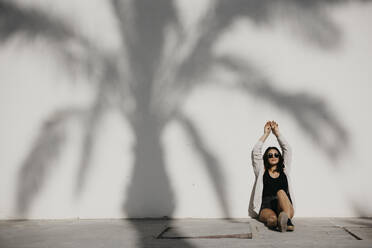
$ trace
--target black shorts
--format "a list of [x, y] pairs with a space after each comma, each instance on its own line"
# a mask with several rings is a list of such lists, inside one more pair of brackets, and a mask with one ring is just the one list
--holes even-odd
[[[279, 215], [278, 208], [278, 197], [276, 196], [266, 196], [262, 198], [262, 202], [260, 210], [260, 213], [262, 209], [267, 208], [271, 209], [277, 214], [275, 215]], [[288, 197], [291, 203], [292, 203], [291, 197], [287, 194]]]
[[262, 202], [260, 210], [260, 213], [262, 209], [267, 208], [271, 209], [278, 215], [279, 215], [278, 210], [278, 197], [276, 196], [266, 196], [262, 198]]

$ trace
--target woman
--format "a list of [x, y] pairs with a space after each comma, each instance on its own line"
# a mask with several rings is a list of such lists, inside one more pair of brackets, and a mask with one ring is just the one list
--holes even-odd
[[[278, 228], [281, 232], [290, 231], [294, 231], [294, 226], [291, 220], [294, 215], [294, 209], [291, 194], [292, 192], [290, 182], [289, 173], [292, 153], [289, 145], [279, 130], [278, 124], [274, 121], [268, 121], [264, 127], [264, 133], [252, 150], [252, 163], [256, 179], [251, 198], [250, 211], [252, 213], [257, 217], [258, 215], [258, 220], [266, 224], [270, 229], [274, 229]], [[268, 147], [262, 156], [262, 152], [261, 152], [263, 144], [271, 132], [276, 136], [281, 148], [283, 152], [283, 156], [277, 147]]]

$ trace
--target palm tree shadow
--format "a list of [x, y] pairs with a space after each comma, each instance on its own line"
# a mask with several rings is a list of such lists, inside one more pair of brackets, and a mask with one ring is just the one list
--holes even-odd
[[[176, 11], [172, 1], [140, 1], [134, 1], [132, 6], [124, 5], [118, 1], [112, 1], [120, 19], [125, 17], [129, 8], [136, 14], [133, 23], [133, 36], [129, 35], [125, 22], [121, 21], [123, 38], [128, 46], [128, 56], [132, 62], [130, 66], [131, 78], [134, 83], [130, 85], [136, 104], [136, 112], [130, 114], [130, 121], [136, 142], [133, 148], [135, 157], [131, 181], [126, 194], [127, 198], [123, 204], [123, 210], [130, 218], [141, 217], [147, 214], [151, 214], [144, 217], [164, 217], [165, 226], [171, 225], [172, 221], [167, 217], [172, 217], [175, 209], [174, 193], [165, 169], [164, 152], [161, 142], [162, 134], [169, 119], [169, 114], [162, 111], [162, 101], [156, 93], [159, 87], [164, 87], [164, 82], [157, 81], [159, 74], [159, 61], [161, 62], [163, 56], [162, 52], [166, 43], [165, 37], [167, 29], [173, 26], [179, 27]], [[151, 242], [146, 239], [146, 231], [139, 221], [131, 221], [137, 231], [139, 247], [149, 247]], [[179, 240], [176, 245], [184, 247], [192, 247], [187, 241]]]
[[[249, 1], [235, 0], [214, 2], [202, 20], [199, 32], [190, 53], [183, 56], [181, 62], [163, 61], [165, 45], [168, 41], [165, 36], [167, 30], [174, 30], [179, 47], [182, 47], [183, 38], [189, 34], [183, 30], [172, 2], [167, 0], [155, 1], [135, 1], [131, 4], [117, 0], [112, 0], [112, 5], [120, 25], [124, 49], [122, 54], [128, 62], [128, 68], [121, 70], [119, 60], [111, 59], [101, 54], [82, 38], [79, 42], [95, 55], [94, 59], [103, 61], [100, 65], [106, 76], [104, 82], [100, 77], [96, 105], [79, 116], [88, 116], [89, 124], [84, 138], [82, 159], [80, 164], [76, 191], [81, 192], [89, 168], [91, 152], [97, 130], [94, 123], [100, 119], [101, 113], [105, 111], [104, 102], [112, 96], [118, 97], [120, 105], [124, 103], [123, 97], [133, 99], [135, 110], [121, 106], [113, 105], [120, 109], [131, 125], [136, 142], [133, 148], [135, 159], [131, 181], [126, 193], [127, 198], [123, 205], [123, 211], [130, 217], [142, 217], [141, 213], [152, 213], [153, 217], [172, 216], [176, 207], [172, 188], [165, 169], [164, 154], [161, 138], [164, 129], [168, 123], [174, 119], [180, 122], [193, 141], [196, 149], [204, 161], [224, 212], [228, 216], [229, 210], [226, 194], [222, 187], [224, 178], [219, 169], [219, 162], [206, 147], [192, 121], [183, 115], [178, 108], [187, 94], [197, 83], [200, 78], [208, 74], [213, 65], [220, 64], [234, 71], [239, 75], [260, 78], [260, 80], [242, 80], [236, 84], [247, 92], [277, 106], [287, 110], [303, 130], [315, 140], [327, 154], [337, 154], [333, 144], [341, 141], [348, 144], [348, 136], [343, 126], [327, 109], [326, 104], [309, 94], [287, 94], [274, 87], [270, 81], [249, 66], [235, 58], [216, 58], [212, 51], [214, 45], [219, 36], [225, 32], [237, 18], [243, 17], [252, 20], [258, 25], [270, 25], [276, 20], [278, 11], [290, 6], [293, 13], [297, 13], [293, 22], [303, 39], [320, 49], [331, 49], [339, 44], [341, 33], [323, 10], [324, 6], [344, 2], [331, 0], [319, 1]], [[58, 127], [63, 121], [44, 129], [33, 146], [21, 169], [17, 205], [20, 213], [26, 214], [34, 198], [46, 179], [51, 160], [59, 154], [64, 142], [64, 131]], [[32, 37], [39, 35], [45, 36], [60, 44], [64, 40], [72, 38], [79, 40], [76, 34], [63, 24], [36, 10], [28, 10], [6, 1], [0, 1], [0, 25], [1, 42], [6, 42], [11, 37], [21, 32]], [[335, 126], [334, 142], [330, 145], [323, 140], [318, 130], [326, 126]], [[168, 106], [163, 94], [181, 91], [181, 98], [172, 105], [171, 111], [164, 111]], [[141, 241], [145, 236], [145, 231], [133, 220], [133, 224], [139, 233], [141, 247], [150, 245]], [[163, 82], [160, 68], [163, 64], [172, 70], [168, 79]], [[318, 121], [309, 124], [314, 115]], [[34, 187], [35, 176], [40, 183]]]

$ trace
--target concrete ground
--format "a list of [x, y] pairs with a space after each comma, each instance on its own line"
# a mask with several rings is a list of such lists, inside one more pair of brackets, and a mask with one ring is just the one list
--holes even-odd
[[0, 221], [0, 248], [42, 248], [51, 247], [55, 248], [70, 247], [85, 247], [89, 248], [102, 247], [108, 248], [119, 247], [175, 247], [179, 248], [216, 247], [372, 247], [372, 218], [294, 218], [295, 231], [283, 233], [267, 229], [263, 224], [253, 219], [237, 219], [233, 220], [213, 219], [177, 219], [173, 220], [163, 219], [146, 219], [128, 220], [124, 219], [68, 220], [56, 220]]

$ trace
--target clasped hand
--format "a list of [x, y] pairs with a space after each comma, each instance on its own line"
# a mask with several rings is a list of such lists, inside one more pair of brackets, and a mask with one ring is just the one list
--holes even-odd
[[267, 121], [264, 127], [264, 133], [268, 135], [269, 134], [271, 133], [269, 132], [273, 132], [274, 135], [277, 136], [279, 135], [279, 129], [278, 124], [274, 121]]

